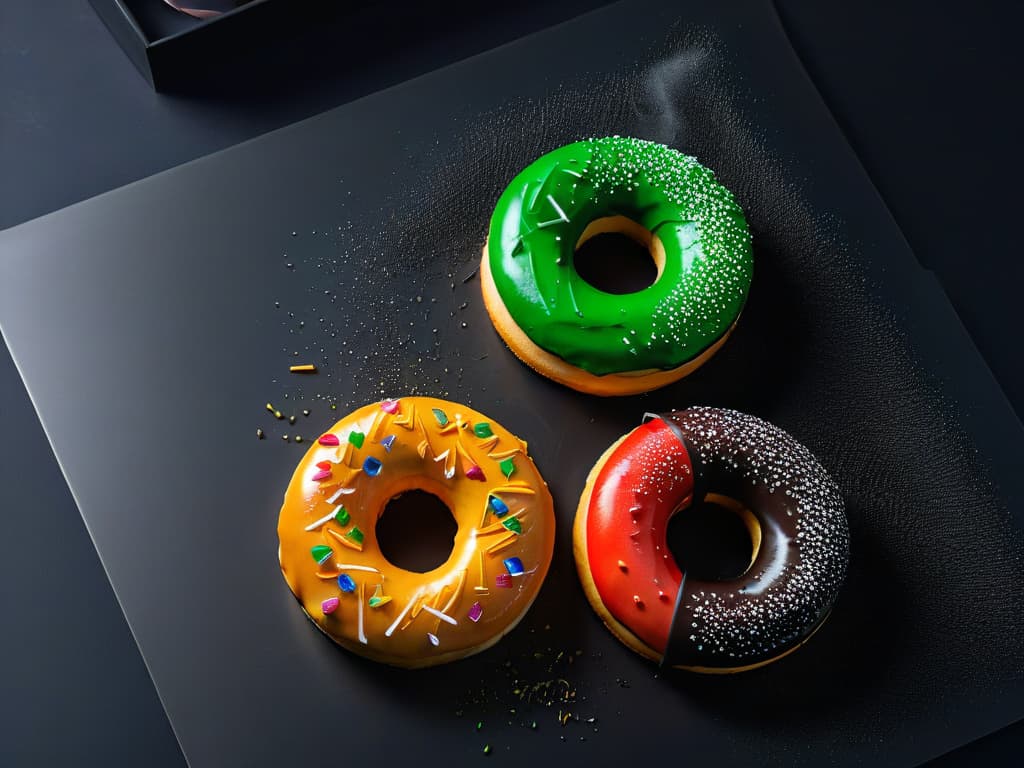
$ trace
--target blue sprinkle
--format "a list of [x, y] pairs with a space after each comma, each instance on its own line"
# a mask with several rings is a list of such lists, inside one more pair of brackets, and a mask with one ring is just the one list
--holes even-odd
[[357, 586], [353, 579], [348, 574], [342, 573], [337, 578], [338, 585], [342, 592], [351, 593], [355, 591]]
[[503, 516], [509, 512], [509, 507], [498, 497], [491, 495], [488, 500], [490, 506], [494, 514], [499, 517]]
[[378, 475], [382, 468], [382, 462], [373, 457], [367, 457], [364, 462], [363, 467], [364, 472], [369, 476], [373, 477]]
[[394, 442], [396, 439], [396, 435], [389, 435], [381, 441], [381, 443], [387, 452], [390, 453]]
[[518, 557], [511, 557], [504, 560], [503, 563], [510, 576], [519, 576], [524, 574], [524, 568], [521, 559]]

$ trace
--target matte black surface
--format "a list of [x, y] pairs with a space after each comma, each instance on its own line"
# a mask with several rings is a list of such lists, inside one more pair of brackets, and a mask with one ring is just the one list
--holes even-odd
[[[67, 285], [75, 286], [74, 292], [60, 291], [58, 315], [41, 315], [34, 307], [5, 289], [3, 308], [4, 331], [12, 338], [46, 338], [46, 345], [14, 342], [15, 351], [108, 566], [189, 753], [200, 763], [272, 758], [268, 735], [273, 716], [284, 709], [296, 718], [287, 722], [289, 738], [321, 716], [333, 730], [354, 698], [381, 697], [390, 703], [371, 722], [357, 721], [365, 729], [394, 727], [413, 743], [434, 743], [468, 756], [481, 747], [466, 735], [472, 730], [441, 702], [478, 679], [491, 679], [490, 664], [503, 657], [497, 653], [415, 679], [415, 692], [408, 676], [361, 663], [327, 645], [298, 613], [274, 568], [264, 568], [275, 542], [265, 534], [277, 515], [269, 500], [277, 497], [296, 457], [254, 441], [252, 425], [268, 395], [300, 394], [273, 383], [293, 346], [315, 356], [318, 350], [290, 340], [292, 323], [281, 323], [270, 308], [274, 300], [309, 310], [311, 285], [329, 285], [348, 275], [355, 302], [337, 312], [354, 318], [357, 331], [394, 334], [395, 327], [358, 326], [360, 313], [373, 318], [380, 308], [362, 305], [359, 291], [379, 284], [380, 275], [362, 268], [392, 264], [393, 256], [357, 264], [350, 258], [329, 264], [352, 246], [333, 234], [335, 225], [344, 228], [350, 211], [363, 228], [399, 216], [392, 235], [365, 242], [369, 248], [392, 249], [421, 263], [428, 254], [401, 251], [402, 243], [419, 242], [430, 232], [428, 214], [438, 202], [448, 205], [461, 200], [473, 209], [481, 207], [477, 190], [469, 200], [459, 188], [444, 187], [465, 176], [454, 159], [447, 137], [480, 138], [501, 130], [460, 106], [469, 96], [476, 109], [487, 109], [490, 87], [502, 94], [491, 121], [509, 117], [500, 105], [505, 97], [549, 94], [533, 107], [520, 104], [520, 111], [540, 120], [526, 129], [540, 132], [533, 140], [543, 144], [586, 118], [592, 102], [556, 87], [509, 76], [509, 62], [528, 60], [542, 72], [551, 72], [551, 37], [489, 56], [487, 88], [479, 87], [481, 61], [452, 70], [294, 128], [258, 142], [13, 231], [4, 235], [5, 264], [16, 265], [20, 296], [40, 295]], [[943, 328], [941, 347], [916, 345], [927, 370], [934, 370], [935, 360], [957, 359], [959, 373], [946, 386], [970, 398], [961, 404], [961, 417], [986, 457], [995, 461], [992, 472], [1013, 482], [1005, 468], [1014, 466], [1015, 455], [988, 449], [1012, 444], [1020, 425], [1014, 424], [952, 314], [946, 314], [932, 284], [924, 283], [898, 238], [898, 233], [840, 142], [828, 143], [829, 153], [799, 141], [801, 131], [821, 139], [833, 130], [826, 114], [812, 101], [799, 77], [780, 84], [776, 67], [798, 75], [786, 50], [765, 50], [766, 30], [775, 29], [771, 15], [758, 19], [756, 6], [748, 8], [762, 48], [743, 44], [748, 33], [727, 23], [716, 28], [725, 39], [729, 63], [743, 62], [744, 83], [752, 92], [773, 95], [771, 110], [742, 99], [738, 102], [762, 118], [799, 112], [807, 123], [787, 127], [794, 145], [800, 147], [802, 190], [829, 212], [841, 209], [847, 218], [844, 230], [854, 242], [870, 231], [875, 269], [884, 255], [894, 260], [885, 266], [890, 292], [902, 287], [911, 304], [900, 311], [900, 319], [914, 342], [929, 342], [920, 328]], [[514, 654], [537, 646], [529, 630], [543, 631], [543, 620], [557, 618], [552, 630], [558, 644], [583, 645], [587, 650], [581, 681], [591, 687], [589, 708], [602, 711], [601, 733], [574, 747], [573, 757], [611, 757], [614, 745], [632, 745], [641, 756], [658, 745], [655, 737], [638, 745], [630, 736], [638, 725], [632, 702], [672, 701], [643, 722], [644, 735], [670, 733], [680, 728], [678, 720], [689, 723], [685, 735], [693, 738], [695, 762], [710, 756], [721, 759], [721, 729], [739, 725], [741, 730], [729, 734], [731, 755], [740, 759], [748, 748], [770, 749], [781, 759], [814, 761], [821, 756], [822, 721], [813, 719], [804, 724], [811, 732], [773, 732], [762, 723], [756, 732], [732, 717], [734, 710], [694, 705], [706, 696], [718, 697], [698, 683], [682, 699], [650, 678], [650, 668], [614, 644], [580, 602], [564, 547], [555, 565], [565, 578], [550, 583], [526, 626], [501, 646]], [[339, 362], [336, 378], [325, 383], [335, 396], [368, 395], [376, 386], [371, 377], [385, 369], [391, 386], [414, 383], [431, 389], [431, 374], [439, 380], [438, 387], [472, 396], [475, 404], [527, 435], [549, 479], [557, 476], [563, 539], [571, 509], [569, 501], [594, 456], [563, 455], [576, 444], [585, 444], [592, 453], [630, 424], [655, 397], [610, 405], [604, 415], [567, 444], [553, 439], [563, 433], [523, 402], [524, 394], [558, 405], [558, 424], [588, 424], [587, 415], [597, 415], [593, 399], [576, 397], [541, 381], [514, 363], [487, 329], [478, 303], [467, 317], [485, 332], [461, 331], [457, 320], [440, 322], [446, 338], [461, 341], [441, 349], [436, 363], [426, 357], [421, 370], [396, 370], [392, 356], [346, 372]], [[877, 739], [885, 740], [885, 758], [898, 763], [914, 754], [933, 754], [1000, 717], [1011, 718], [1013, 707], [1005, 697], [994, 708], [991, 695], [1000, 698], [986, 677], [971, 692], [953, 691], [951, 697], [971, 695], [974, 708], [953, 720], [948, 709], [925, 741], [914, 740], [915, 708], [905, 712], [897, 733], [891, 718], [873, 722], [872, 743], [847, 745], [826, 739], [827, 748], [879, 750]], [[473, 256], [445, 251], [445, 239], [440, 237], [438, 254], [421, 295], [442, 302], [437, 319], [459, 298], [473, 296], [471, 287], [449, 292], [446, 265], [470, 264]], [[841, 623], [798, 656], [786, 671], [807, 683], [806, 675], [825, 670], [846, 639]], [[190, 477], [190, 483], [159, 484], [176, 492], [163, 494], [125, 516], [113, 511], [123, 508], [126, 487], [153, 484], [153, 455], [170, 478]], [[813, 433], [813, 421], [801, 420], [790, 404], [780, 410], [757, 393], [756, 402], [746, 401], [763, 415], [784, 414], [790, 428], [807, 431], [823, 455], [834, 458], [842, 451], [830, 436]], [[74, 369], [80, 380], [75, 382], [84, 401], [116, 404], [117, 418], [106, 420], [67, 401], [51, 372]], [[548, 755], [558, 731], [543, 729], [533, 743], [512, 731], [497, 731], [516, 760], [529, 759], [536, 749]], [[215, 627], [229, 602], [234, 610], [245, 612], [259, 641], [239, 646], [237, 634]], [[417, 206], [394, 191], [423, 189], [423, 175], [436, 180], [446, 197]], [[625, 50], [617, 61], [607, 56], [598, 64], [587, 65], [584, 54], [573, 64], [591, 73], [626, 65], [633, 57]], [[461, 230], [461, 243], [472, 241], [483, 222], [442, 220], [444, 231]], [[772, 257], [784, 261], [777, 221], [761, 221]], [[197, 537], [166, 523], [183, 514], [182, 525], [201, 510], [205, 535]], [[458, 359], [458, 353], [476, 347], [486, 350], [490, 367], [482, 371]], [[288, 657], [292, 675], [286, 681], [273, 678], [287, 654], [270, 650], [279, 640], [302, 653]], [[566, 39], [593, 41], [607, 25], [593, 17]], [[590, 115], [593, 123], [629, 125], [637, 116], [617, 107], [612, 114]], [[209, 676], [211, 687], [199, 701], [180, 673], [185, 662], [191, 678]], [[384, 738], [369, 744], [363, 738], [345, 746], [351, 756], [395, 746]], [[774, 677], [749, 677], [721, 689], [733, 698], [746, 685], [770, 687]], [[716, 381], [709, 372], [692, 387], [676, 388], [675, 397], [702, 392], [705, 399]], [[728, 117], [723, 124], [735, 127], [730, 116], [702, 115], [694, 124], [695, 140], [708, 140], [707, 119]], [[756, 335], [735, 344], [734, 354], [723, 357], [726, 366], [743, 365], [740, 353], [756, 341]], [[155, 549], [136, 546], [155, 529], [158, 521], [167, 532]], [[636, 20], [625, 20], [615, 25], [622, 38], [648, 44], [659, 42], [638, 31], [633, 38], [622, 29]], [[292, 251], [302, 273], [290, 282], [286, 277], [284, 251]], [[207, 572], [218, 574], [205, 590], [187, 589], [185, 583]], [[95, 451], [96, 434], [126, 449], [122, 454]], [[230, 648], [230, 660], [245, 652], [245, 674], [224, 665], [222, 653]], [[537, 147], [510, 145], [512, 156], [500, 162], [513, 165]], [[403, 116], [412, 110], [417, 114], [418, 137], [409, 139]], [[204, 197], [229, 201], [216, 213], [194, 196], [201, 186]], [[73, 244], [75, 251], [89, 253], [88, 265], [62, 257]], [[396, 286], [398, 295], [411, 301], [418, 287], [415, 282]], [[361, 135], [358, 153], [341, 143], [340, 136]], [[740, 156], [755, 160], [760, 156], [757, 146], [737, 146]], [[574, 105], [584, 110], [565, 121], [556, 108]], [[354, 201], [339, 189], [339, 175], [358, 192]], [[739, 176], [730, 179], [745, 194], [759, 194]], [[459, 377], [441, 370], [456, 365], [468, 372], [462, 385]], [[319, 408], [315, 418], [323, 418], [324, 403], [308, 392], [304, 397]], [[419, 231], [408, 232], [410, 207], [418, 215]], [[441, 160], [448, 160], [455, 176], [435, 172]], [[343, 676], [347, 699], [337, 701], [338, 675]], [[761, 284], [782, 288], [770, 269]], [[617, 688], [611, 681], [627, 677], [633, 681], [632, 688]], [[501, 181], [488, 177], [484, 167], [484, 194]], [[110, 277], [120, 286], [134, 284], [134, 290], [110, 290]], [[991, 514], [984, 503], [972, 508], [976, 516]], [[752, 65], [772, 53], [773, 67]], [[161, 437], [154, 443], [148, 429], [158, 423]], [[71, 338], [88, 323], [89, 339]], [[656, 128], [662, 132], [672, 111], [664, 112]], [[1014, 503], [1016, 490], [1004, 485], [1004, 497]], [[140, 284], [160, 287], [156, 292], [139, 293]], [[423, 152], [434, 136], [441, 148]], [[329, 342], [331, 357], [346, 351]], [[679, 85], [678, 73], [669, 72], [666, 81]], [[421, 341], [430, 355], [430, 329]], [[170, 223], [182, 220], [190, 222], [186, 231]], [[515, 391], [515, 402], [501, 396], [501, 391]], [[768, 131], [772, 145], [780, 141], [776, 131]], [[365, 345], [378, 339], [362, 338], [363, 349], [381, 349]], [[522, 126], [510, 126], [509, 135], [518, 136]], [[889, 697], [869, 701], [884, 708]], [[320, 747], [312, 737], [305, 745], [311, 750]], [[221, 559], [229, 543], [230, 564]], [[224, 438], [204, 439], [211, 430]], [[797, 193], [790, 201], [796, 206], [803, 198]], [[637, 106], [642, 112], [653, 105], [641, 102]], [[784, 208], [772, 207], [773, 215], [782, 215]], [[356, 345], [362, 334], [346, 337]], [[374, 117], [361, 125], [358, 115]], [[241, 568], [241, 562], [252, 563], [252, 570]], [[252, 525], [252, 539], [242, 534]], [[566, 731], [574, 740], [581, 731]], [[431, 713], [429, 722], [421, 719], [425, 711]], [[589, 654], [601, 651], [600, 662]], [[448, 103], [458, 95], [459, 106]], [[19, 303], [15, 313], [8, 301]], [[111, 464], [112, 455], [124, 463]], [[630, 83], [617, 84], [628, 92]], [[273, 703], [263, 698], [272, 691]], [[864, 594], [851, 587], [850, 595]], [[718, 157], [728, 167], [731, 159]], [[251, 482], [237, 484], [238, 476]], [[180, 571], [182, 561], [192, 566]], [[306, 676], [316, 666], [321, 672]], [[175, 624], [166, 624], [173, 612]], [[935, 702], [917, 702], [924, 708]], [[477, 149], [472, 141], [463, 148]]]

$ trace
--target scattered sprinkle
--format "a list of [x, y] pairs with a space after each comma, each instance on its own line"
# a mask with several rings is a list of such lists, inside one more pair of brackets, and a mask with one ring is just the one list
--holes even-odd
[[396, 435], [388, 435], [381, 441], [381, 445], [384, 447], [386, 452], [390, 453], [393, 445], [396, 439]]
[[473, 480], [482, 481], [486, 479], [482, 470], [477, 464], [472, 464], [465, 472], [466, 477]]
[[501, 573], [496, 575], [495, 579], [496, 587], [501, 588], [512, 588], [512, 579], [510, 575], [506, 573]]
[[435, 647], [439, 646], [439, 639], [435, 634], [427, 632], [427, 637], [430, 643]]
[[332, 477], [332, 472], [329, 470], [320, 470], [312, 476], [312, 481], [317, 482], [323, 481], [328, 479]]
[[488, 438], [494, 435], [489, 423], [481, 422], [474, 425], [473, 429], [475, 436], [482, 438]]
[[519, 519], [514, 517], [512, 518], [508, 518], [502, 521], [502, 525], [507, 529], [517, 534], [522, 534], [522, 526]]
[[510, 457], [501, 461], [499, 465], [500, 469], [507, 479], [511, 477], [515, 470], [515, 465], [513, 459]]
[[393, 415], [400, 412], [400, 402], [397, 400], [386, 400], [381, 403], [381, 409], [385, 412]]
[[318, 440], [319, 444], [325, 446], [340, 446], [340, 440], [336, 435], [328, 433], [321, 436]]
[[349, 433], [348, 442], [360, 450], [363, 445], [365, 440], [365, 433], [354, 430]]
[[384, 596], [382, 584], [377, 584], [374, 594], [369, 598], [368, 603], [371, 608], [378, 608], [392, 601], [392, 597], [385, 595]]
[[483, 613], [483, 608], [480, 602], [474, 602], [470, 608], [467, 615], [469, 619], [475, 623], [479, 621]]
[[619, 569], [623, 572], [628, 572], [628, 567], [624, 560], [619, 559], [617, 564]]
[[364, 541], [364, 534], [359, 528], [354, 526], [351, 530], [344, 534], [344, 538], [356, 544], [361, 548]]
[[511, 557], [504, 560], [503, 563], [510, 576], [517, 576], [525, 574], [524, 567], [520, 557]]
[[339, 505], [336, 509], [332, 517], [342, 526], [347, 525], [350, 519], [350, 514], [343, 505]]
[[317, 370], [315, 365], [311, 364], [300, 364], [298, 365], [293, 365], [289, 367], [289, 371], [295, 373], [315, 373]]
[[258, 439], [262, 440], [265, 436], [264, 432], [261, 428], [257, 428], [256, 433]]
[[301, 435], [296, 435], [294, 439], [296, 443], [302, 443], [303, 439]]
[[493, 512], [497, 517], [501, 517], [508, 513], [509, 509], [505, 502], [496, 496], [490, 494], [488, 502]]
[[440, 409], [434, 408], [432, 412], [439, 425], [442, 427], [446, 426], [448, 424], [449, 420], [445, 412]]
[[380, 472], [382, 468], [382, 462], [374, 457], [368, 457], [364, 460], [363, 469], [368, 476], [373, 477], [377, 476]]

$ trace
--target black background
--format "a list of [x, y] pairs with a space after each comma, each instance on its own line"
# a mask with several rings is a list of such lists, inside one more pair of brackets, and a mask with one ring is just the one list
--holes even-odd
[[[1016, 197], [1015, 96], [1021, 68], [1011, 38], [1021, 19], [1011, 17], [1011, 4], [975, 6], [944, 14], [921, 2], [896, 10], [862, 5], [848, 16], [832, 14], [805, 2], [782, 2], [779, 7], [796, 48], [922, 262], [936, 270], [957, 309], [1020, 414], [1024, 384], [1014, 353], [1019, 325], [1012, 309], [1021, 272], [1010, 204]], [[493, 10], [487, 19], [456, 15], [419, 32], [394, 30], [403, 15], [362, 19], [368, 25], [362, 46], [348, 29], [344, 69], [312, 69], [292, 51], [226, 94], [217, 82], [192, 95], [157, 96], [150, 91], [84, 2], [5, 3], [0, 21], [0, 226], [11, 225], [215, 150], [571, 15], [587, 3], [517, 14]], [[5, 555], [2, 575], [5, 622], [1, 763], [54, 762], [61, 759], [179, 764], [181, 759], [150, 683], [16, 373], [6, 355], [0, 364], [0, 410], [6, 443], [0, 464], [0, 508], [9, 524], [5, 541], [38, 542], [38, 532], [19, 510], [42, 509], [59, 535]], [[944, 765], [1005, 761], [1023, 737], [1019, 725], [945, 759]]]

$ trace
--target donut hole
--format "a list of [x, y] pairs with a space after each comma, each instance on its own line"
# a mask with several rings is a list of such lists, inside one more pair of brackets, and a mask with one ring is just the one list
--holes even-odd
[[418, 573], [426, 573], [444, 564], [451, 556], [458, 527], [450, 509], [439, 497], [422, 490], [409, 490], [390, 499], [385, 506], [375, 526], [377, 544], [386, 560], [398, 568]]
[[573, 259], [573, 265], [576, 272], [583, 281], [602, 292], [615, 295], [634, 293], [644, 290], [655, 284], [660, 277], [664, 264], [664, 249], [658, 237], [640, 224], [624, 216], [611, 216], [594, 220], [587, 227], [577, 242]]
[[752, 565], [760, 545], [760, 527], [753, 515], [743, 504], [731, 498], [717, 494], [708, 494], [705, 498], [678, 512], [670, 518], [667, 528], [667, 545], [679, 568], [694, 578], [706, 581], [724, 581], [742, 576]]

